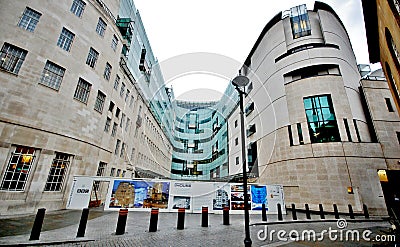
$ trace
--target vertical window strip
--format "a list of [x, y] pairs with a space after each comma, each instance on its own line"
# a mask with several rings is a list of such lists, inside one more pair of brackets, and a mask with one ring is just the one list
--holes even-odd
[[302, 132], [302, 128], [301, 123], [297, 123], [297, 129], [299, 141], [300, 145], [303, 145], [304, 143], [303, 135]]
[[352, 142], [352, 139], [349, 127], [348, 122], [346, 118], [343, 119], [344, 123], [346, 132], [348, 139], [349, 142]]
[[389, 112], [394, 112], [394, 110], [391, 103], [390, 98], [385, 98], [386, 105]]
[[288, 127], [288, 131], [289, 141], [290, 146], [293, 146], [293, 139], [291, 125], [286, 126]]
[[18, 26], [22, 28], [31, 32], [33, 32], [35, 29], [38, 22], [42, 14], [30, 8], [26, 7], [22, 16], [18, 24]]
[[49, 61], [47, 61], [41, 76], [40, 84], [42, 84], [56, 90], [59, 90], [65, 71], [65, 69], [60, 66]]
[[353, 121], [355, 129], [358, 142], [361, 142], [361, 139], [359, 131], [357, 124], [357, 123], [356, 119], [353, 119]]

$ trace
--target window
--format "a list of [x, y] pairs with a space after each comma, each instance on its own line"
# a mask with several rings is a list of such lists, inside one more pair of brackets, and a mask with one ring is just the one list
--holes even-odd
[[111, 47], [115, 52], [118, 44], [118, 37], [117, 39], [116, 35], [113, 35], [112, 41], [111, 43]]
[[251, 124], [247, 130], [247, 137], [251, 136], [252, 135], [256, 132], [256, 126], [257, 125], [253, 124], [252, 125]]
[[290, 146], [293, 146], [293, 136], [291, 126], [292, 125], [288, 125], [288, 130], [289, 142]]
[[238, 138], [235, 138], [235, 146], [239, 145], [238, 144]]
[[123, 128], [124, 123], [126, 115], [123, 113], [122, 112], [121, 122], [120, 123], [120, 127]]
[[35, 158], [35, 149], [31, 147], [16, 146], [15, 151], [11, 153], [11, 156], [8, 162], [7, 167], [2, 180], [1, 185], [1, 190], [14, 191], [23, 191], [25, 187], [27, 181]]
[[89, 95], [91, 88], [91, 84], [81, 78], [79, 78], [79, 79], [74, 96], [74, 98], [86, 104], [88, 100]]
[[125, 101], [126, 103], [128, 99], [130, 94], [130, 92], [127, 88], [127, 90], [125, 98]]
[[400, 132], [396, 132], [397, 137], [398, 141], [399, 145], [400, 143]]
[[125, 90], [125, 83], [122, 82], [121, 86], [120, 95], [122, 98]]
[[236, 157], [235, 160], [236, 165], [239, 165], [239, 157]]
[[72, 32], [65, 28], [63, 28], [58, 40], [57, 45], [58, 46], [67, 51], [70, 51], [74, 37], [75, 36]]
[[359, 131], [357, 124], [357, 122], [354, 118], [353, 121], [355, 128], [356, 133], [358, 141], [359, 142], [361, 142], [361, 139]]
[[246, 106], [245, 113], [247, 117], [254, 109], [254, 102], [250, 103], [247, 107]]
[[27, 54], [27, 51], [24, 50], [20, 48], [7, 43], [4, 43], [1, 52], [0, 68], [15, 74], [19, 74], [18, 73]]
[[135, 153], [135, 148], [133, 148], [132, 147], [130, 160], [133, 161]]
[[391, 103], [390, 98], [385, 98], [386, 105], [389, 112], [394, 112], [394, 110]]
[[118, 169], [116, 175], [116, 177], [120, 177], [121, 171], [121, 169]]
[[339, 131], [334, 112], [333, 106], [330, 95], [323, 95], [321, 96], [317, 96], [305, 98], [303, 100], [307, 119], [310, 137], [312, 143], [327, 142], [336, 142], [340, 141], [340, 136]]
[[116, 147], [115, 145], [115, 150], [114, 154], [117, 155], [119, 154], [119, 150], [121, 143], [122, 142], [118, 139], [117, 138]]
[[76, 16], [81, 17], [84, 11], [86, 3], [81, 0], [73, 0], [73, 3], [71, 7], [70, 11], [76, 15]]
[[104, 75], [103, 75], [106, 80], [110, 80], [111, 73], [112, 67], [107, 61], [104, 72]]
[[344, 118], [343, 120], [344, 122], [346, 132], [348, 139], [349, 142], [352, 142], [352, 138], [351, 135], [350, 130], [347, 119]]
[[115, 105], [111, 100], [109, 106], [109, 111], [112, 112], [113, 112], [113, 110]]
[[119, 85], [120, 77], [117, 75], [115, 80], [114, 83], [114, 88], [117, 92]]
[[125, 177], [126, 173], [125, 169], [122, 173], [122, 177]]
[[44, 191], [61, 191], [63, 187], [63, 184], [66, 173], [71, 161], [72, 156], [68, 154], [60, 153], [56, 152], [56, 155], [51, 166], [45, 187]]
[[97, 95], [95, 104], [94, 109], [99, 112], [102, 113], [103, 110], [106, 97], [106, 95], [99, 90]]
[[107, 117], [105, 126], [104, 130], [105, 132], [109, 132], [111, 124], [111, 118]]
[[123, 158], [125, 154], [126, 144], [124, 143], [122, 143], [122, 149], [121, 147], [120, 157]]
[[56, 64], [49, 61], [47, 61], [41, 76], [40, 84], [42, 84], [56, 90], [59, 90], [65, 71], [65, 69]]
[[135, 96], [131, 95], [130, 104], [129, 102], [129, 107], [132, 107], [133, 106], [134, 98], [134, 97]]
[[41, 18], [41, 13], [38, 12], [28, 7], [27, 6], [18, 24], [18, 26], [22, 28], [31, 32], [33, 32], [34, 31], [36, 26], [39, 21], [40, 16]]
[[111, 177], [115, 175], [115, 168], [111, 168], [110, 175]]
[[300, 145], [303, 145], [304, 143], [302, 131], [302, 128], [301, 123], [297, 123], [297, 128], [299, 140]]
[[247, 87], [246, 94], [246, 96], [252, 91], [253, 87], [253, 83], [251, 81], [250, 83]]
[[306, 5], [304, 4], [299, 6], [291, 8], [290, 20], [291, 24], [293, 37], [294, 39], [309, 35], [311, 35], [311, 27], [307, 11]]
[[115, 114], [116, 118], [119, 118], [120, 110], [117, 106], [116, 113]]
[[89, 51], [88, 56], [86, 62], [86, 64], [93, 68], [95, 68], [96, 63], [98, 58], [99, 53], [94, 49], [91, 47]]
[[99, 17], [98, 23], [96, 28], [96, 32], [101, 36], [103, 37], [105, 32], [107, 24], [106, 26], [106, 24], [101, 17], [100, 19]]
[[117, 130], [118, 124], [114, 122], [112, 131], [111, 136], [114, 137], [115, 137]]
[[106, 167], [107, 167], [107, 163], [103, 162], [99, 162], [99, 165], [97, 171], [96, 176], [104, 176]]
[[126, 122], [125, 131], [129, 131], [128, 130], [130, 123], [130, 118], [128, 117]]
[[235, 128], [238, 126], [238, 120], [235, 120], [234, 124]]

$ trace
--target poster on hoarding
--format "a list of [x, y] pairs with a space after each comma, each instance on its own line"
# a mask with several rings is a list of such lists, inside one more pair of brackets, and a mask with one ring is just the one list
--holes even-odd
[[283, 192], [283, 187], [280, 185], [267, 185], [267, 198], [268, 208], [268, 212], [275, 213], [277, 213], [277, 205], [278, 203], [281, 204], [282, 211], [284, 214], [286, 213], [284, 201]]
[[192, 184], [192, 192], [193, 190], [192, 199], [192, 212], [197, 213], [201, 213], [202, 207], [204, 206], [208, 207], [208, 211], [211, 212], [213, 209], [214, 186], [214, 183], [210, 182], [195, 182], [193, 183]]
[[180, 208], [184, 208], [191, 211], [192, 207], [191, 206], [192, 202], [193, 186], [192, 188], [193, 182], [183, 181], [174, 181], [172, 182], [171, 183], [170, 194], [170, 198], [168, 206], [168, 210], [169, 209], [173, 211], [177, 211]]
[[267, 198], [267, 187], [264, 185], [251, 185], [251, 209], [254, 210], [262, 210], [262, 204], [265, 204], [266, 209], [268, 209]]
[[[244, 189], [243, 184], [231, 184], [231, 194], [230, 192], [231, 198], [230, 197], [231, 202], [231, 210], [244, 210]], [[248, 184], [247, 188], [248, 196], [248, 204], [250, 207], [251, 199], [250, 191], [250, 187]]]
[[148, 209], [152, 208], [167, 209], [168, 207], [169, 196], [170, 182], [158, 181], [132, 180], [122, 180], [118, 179], [113, 181], [113, 185], [111, 191], [111, 195], [108, 204], [108, 208], [121, 208]]
[[68, 209], [80, 209], [88, 207], [89, 202], [92, 189], [93, 178], [91, 177], [83, 177], [85, 176], [79, 177], [78, 176], [73, 178], [73, 181], [70, 193], [66, 207]]
[[230, 206], [230, 184], [228, 183], [214, 183], [214, 187], [213, 194], [213, 210], [223, 210], [223, 207], [226, 206]]

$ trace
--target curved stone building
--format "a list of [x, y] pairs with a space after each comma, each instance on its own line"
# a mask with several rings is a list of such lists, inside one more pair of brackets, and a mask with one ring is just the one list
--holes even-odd
[[[367, 102], [360, 83], [360, 78], [355, 56], [346, 29], [338, 16], [330, 6], [320, 2], [316, 2], [313, 10], [307, 10], [305, 5], [294, 7], [273, 17], [262, 31], [244, 64], [241, 72], [250, 78], [251, 82], [247, 87], [247, 95], [245, 99], [247, 134], [247, 145], [257, 153], [256, 160], [258, 167], [259, 177], [256, 181], [265, 184], [282, 184], [284, 188], [286, 204], [295, 203], [301, 207], [307, 202], [313, 210], [318, 210], [318, 204], [323, 204], [327, 210], [332, 210], [332, 204], [336, 203], [341, 211], [347, 211], [347, 204], [352, 204], [356, 211], [361, 211], [363, 203], [367, 205], [374, 214], [386, 214], [387, 212], [378, 174], [378, 170], [387, 168], [388, 164], [397, 162], [400, 151], [395, 139], [396, 133], [392, 130], [381, 135], [390, 135], [395, 145], [389, 147], [394, 153], [384, 152], [377, 135], [369, 111], [383, 106], [372, 106], [374, 102]], [[234, 123], [239, 120], [238, 108], [229, 119], [230, 133], [230, 167], [236, 160], [241, 161], [239, 146], [232, 143], [240, 134]], [[389, 117], [393, 126], [399, 127], [399, 119]]]

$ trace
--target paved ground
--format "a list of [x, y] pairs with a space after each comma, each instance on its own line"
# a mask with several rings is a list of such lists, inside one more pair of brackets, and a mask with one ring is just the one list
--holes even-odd
[[[115, 235], [118, 212], [104, 212], [100, 210], [91, 210], [85, 236], [84, 238], [76, 238], [81, 211], [65, 210], [46, 214], [40, 240], [34, 241], [29, 241], [30, 232], [34, 216], [28, 216], [13, 218], [6, 218], [0, 219], [0, 245], [7, 246], [13, 245], [26, 246], [32, 245], [55, 246], [174, 246], [243, 246], [244, 230], [243, 215], [230, 215], [230, 226], [222, 225], [222, 215], [209, 214], [209, 228], [201, 227], [201, 214], [185, 214], [185, 230], [176, 230], [177, 213], [159, 213], [158, 232], [148, 233], [150, 212], [129, 212], [125, 235]], [[362, 222], [353, 222], [348, 219], [346, 228], [342, 229], [342, 239], [345, 240], [346, 233], [351, 229], [361, 229], [357, 232], [361, 234], [366, 230], [370, 230], [372, 234], [368, 236], [372, 241], [365, 241], [360, 234], [360, 241], [340, 241], [340, 230], [337, 226], [337, 222], [329, 216], [327, 221], [323, 222], [302, 221], [305, 215], [299, 215], [299, 221], [304, 223], [293, 222], [289, 219], [283, 222], [277, 222], [276, 216], [268, 216], [268, 225], [262, 225], [261, 215], [251, 215], [250, 220], [251, 225], [250, 229], [253, 246], [377, 246], [395, 246], [395, 242], [374, 242], [376, 233], [387, 237], [392, 234], [389, 230], [390, 226], [387, 222], [378, 221]], [[303, 230], [315, 231], [316, 240], [321, 239], [321, 241], [294, 241], [297, 236], [301, 237]], [[330, 241], [328, 233], [329, 229], [336, 231], [337, 241]], [[285, 231], [285, 234], [278, 235], [278, 231]]]

